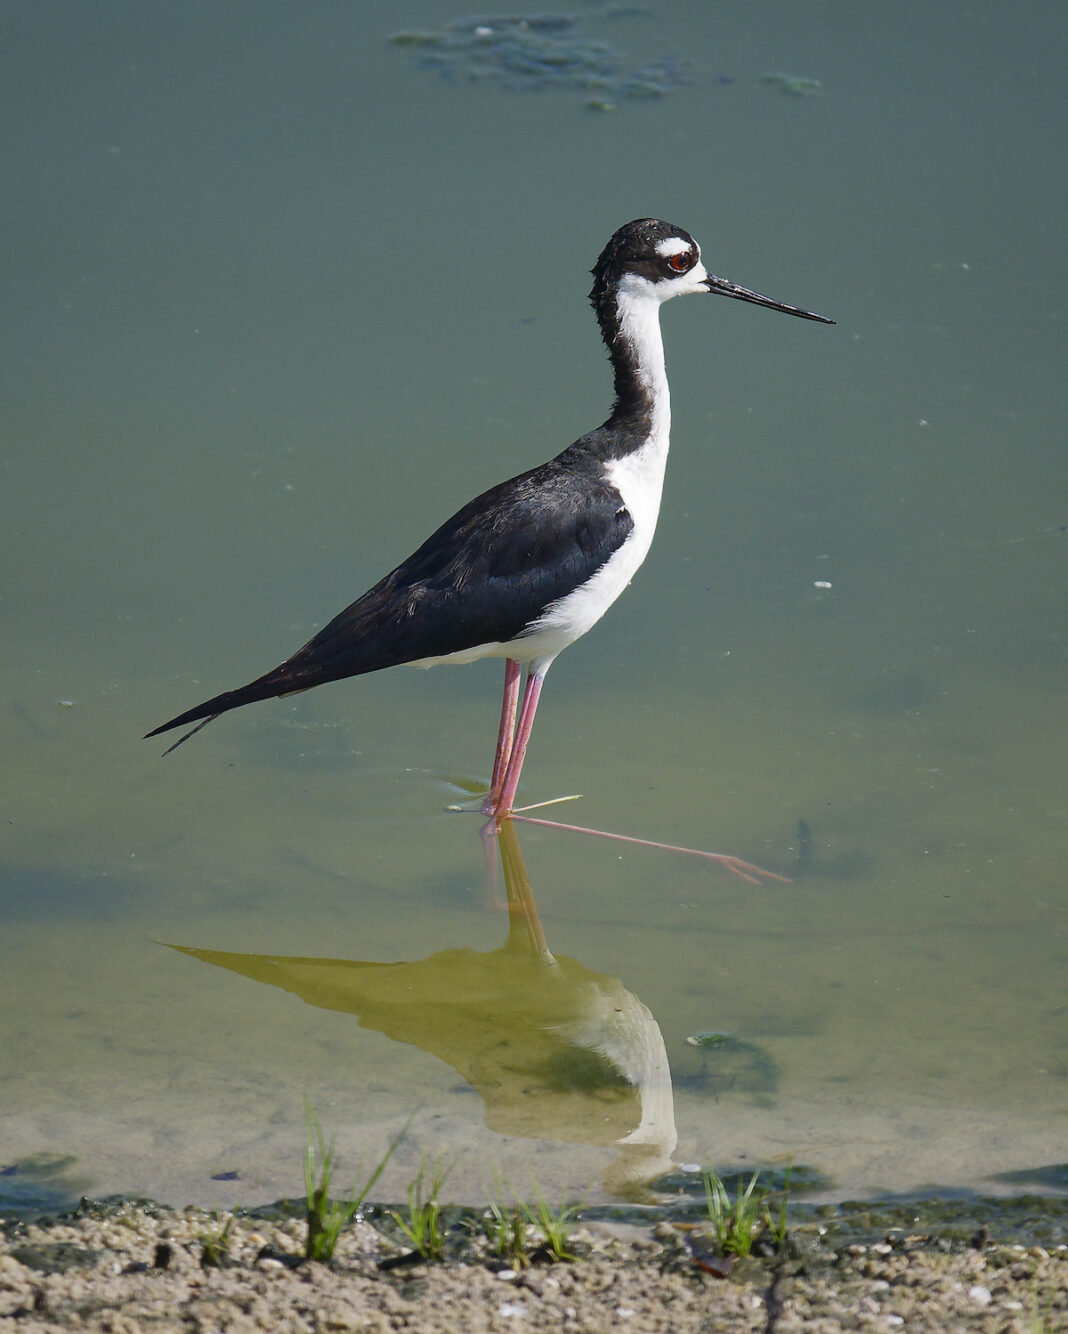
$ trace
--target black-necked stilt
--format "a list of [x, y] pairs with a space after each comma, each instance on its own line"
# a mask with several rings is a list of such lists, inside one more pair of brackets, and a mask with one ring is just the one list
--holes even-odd
[[[814, 321], [834, 323], [824, 317], [773, 300], [706, 272], [698, 245], [685, 230], [653, 218], [628, 222], [613, 235], [594, 266], [591, 299], [614, 370], [615, 404], [608, 419], [547, 463], [496, 486], [471, 501], [427, 539], [415, 553], [339, 615], [284, 663], [242, 688], [217, 695], [148, 733], [148, 737], [191, 723], [199, 723], [182, 741], [220, 714], [241, 705], [400, 664], [465, 663], [488, 657], [505, 658], [504, 694], [492, 779], [482, 810], [499, 823], [512, 809], [545, 674], [561, 650], [589, 631], [626, 587], [648, 553], [658, 516], [669, 440], [670, 408], [659, 320], [660, 304], [676, 296], [699, 293], [729, 296]], [[521, 666], [527, 666], [526, 688], [519, 708]]]

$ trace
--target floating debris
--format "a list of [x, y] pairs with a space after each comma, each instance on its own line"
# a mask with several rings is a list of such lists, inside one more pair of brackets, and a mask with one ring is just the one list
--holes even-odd
[[[417, 66], [436, 71], [446, 80], [457, 83], [484, 83], [519, 92], [573, 90], [591, 94], [585, 105], [591, 110], [614, 111], [620, 101], [656, 99], [693, 80], [688, 62], [669, 53], [639, 67], [630, 67], [622, 50], [592, 38], [583, 30], [583, 20], [572, 14], [542, 14], [464, 18], [452, 21], [440, 31], [408, 31], [395, 33], [388, 39], [391, 44], [410, 49]], [[594, 12], [590, 17], [604, 19], [648, 17], [647, 11], [617, 7]]]
[[[618, 47], [590, 36], [589, 24], [656, 17], [641, 7], [606, 5], [579, 15], [563, 13], [538, 13], [457, 18], [438, 30], [411, 30], [395, 32], [387, 39], [390, 45], [408, 49], [416, 66], [433, 71], [452, 84], [483, 84], [518, 92], [571, 91], [586, 95], [584, 105], [589, 110], [607, 112], [616, 111], [621, 103], [657, 100], [699, 79], [709, 87], [727, 87], [738, 80], [707, 65], [700, 73], [693, 62], [667, 50], [645, 63], [634, 62]], [[809, 97], [823, 95], [821, 80], [787, 73], [768, 72], [759, 81], [792, 96]]]
[[778, 72], [771, 72], [763, 75], [761, 81], [774, 87], [791, 96], [804, 97], [821, 96], [825, 93], [822, 82], [818, 79]]
[[689, 62], [670, 56], [666, 56], [625, 77], [621, 83], [619, 95], [626, 98], [652, 98], [661, 97], [678, 87], [690, 81]]
[[706, 1031], [687, 1035], [686, 1042], [690, 1045], [710, 1050], [720, 1047], [725, 1048], [730, 1047], [734, 1040], [732, 1034], [721, 1031]]
[[701, 1070], [694, 1075], [677, 1076], [675, 1082], [678, 1087], [692, 1087], [712, 1096], [716, 1102], [723, 1093], [744, 1094], [750, 1102], [759, 1106], [770, 1106], [779, 1081], [778, 1063], [762, 1046], [723, 1030], [705, 1030], [686, 1035], [687, 1044], [699, 1049], [701, 1057]]

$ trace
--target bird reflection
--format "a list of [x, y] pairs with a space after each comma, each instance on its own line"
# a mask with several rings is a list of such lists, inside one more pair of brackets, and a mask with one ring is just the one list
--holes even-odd
[[614, 977], [592, 971], [576, 961], [549, 952], [513, 821], [504, 821], [499, 840], [509, 915], [508, 939], [497, 950], [445, 949], [419, 961], [390, 963], [234, 953], [172, 945], [179, 952], [295, 994], [309, 1004], [357, 1016], [359, 1025], [419, 1048], [451, 1065], [483, 1099], [487, 1127], [502, 1135], [616, 1146], [617, 1154], [602, 1177], [606, 1190], [620, 1195], [668, 1170], [677, 1139], [670, 1072], [663, 1037], [650, 1011]]

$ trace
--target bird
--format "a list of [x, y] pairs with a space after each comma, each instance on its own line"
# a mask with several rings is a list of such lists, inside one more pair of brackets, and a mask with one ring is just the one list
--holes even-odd
[[546, 462], [490, 488], [463, 506], [398, 566], [334, 618], [284, 662], [240, 688], [222, 692], [148, 732], [147, 738], [196, 723], [165, 755], [223, 713], [260, 700], [291, 695], [319, 685], [404, 664], [425, 667], [504, 658], [504, 690], [491, 779], [481, 809], [494, 829], [511, 815], [546, 673], [560, 652], [589, 631], [628, 586], [650, 550], [659, 513], [669, 444], [670, 405], [660, 324], [660, 306], [678, 296], [698, 294], [724, 296], [823, 324], [834, 324], [828, 317], [776, 301], [707, 271], [698, 244], [686, 230], [655, 218], [640, 218], [616, 229], [595, 263], [590, 298], [614, 375], [614, 402], [607, 419]]

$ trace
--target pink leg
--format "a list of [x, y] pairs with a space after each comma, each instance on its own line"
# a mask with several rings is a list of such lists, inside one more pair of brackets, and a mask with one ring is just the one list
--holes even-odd
[[498, 794], [492, 805], [492, 813], [497, 824], [510, 814], [518, 785], [545, 675], [539, 675], [532, 671], [527, 677], [523, 701], [507, 768]]
[[579, 826], [518, 814], [509, 814], [509, 818], [531, 824], [610, 839], [645, 847], [700, 857], [718, 863], [726, 870], [753, 884], [762, 884], [761, 877], [786, 883], [791, 883], [788, 877], [747, 862], [733, 855], [715, 853]]
[[520, 665], [512, 659], [506, 659], [504, 689], [496, 750], [490, 788], [482, 808], [485, 815], [493, 813], [507, 769], [512, 749], [518, 703], [521, 671]]

